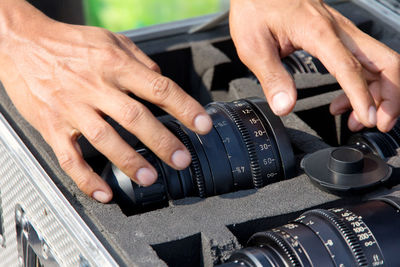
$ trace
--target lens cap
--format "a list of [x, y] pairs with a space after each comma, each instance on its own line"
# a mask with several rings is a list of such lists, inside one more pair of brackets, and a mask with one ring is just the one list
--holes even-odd
[[379, 157], [371, 153], [367, 154], [363, 154], [360, 150], [352, 147], [339, 147], [337, 148], [327, 148], [305, 156], [301, 162], [301, 166], [312, 182], [322, 189], [335, 193], [345, 193], [370, 190], [384, 182], [389, 178], [392, 172], [392, 168], [383, 160]]

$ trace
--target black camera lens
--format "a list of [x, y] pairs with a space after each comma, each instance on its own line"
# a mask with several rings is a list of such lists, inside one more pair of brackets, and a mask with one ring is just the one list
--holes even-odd
[[380, 132], [377, 130], [367, 130], [363, 132], [354, 135], [349, 138], [348, 144], [356, 147], [361, 150], [365, 153], [373, 153], [379, 156], [384, 159], [397, 155], [397, 150], [400, 146], [400, 118], [392, 129], [392, 130], [386, 133]]
[[117, 202], [121, 205], [128, 206], [132, 208], [165, 202], [169, 199], [178, 199], [191, 196], [205, 197], [222, 194], [244, 189], [260, 188], [266, 185], [286, 178], [293, 177], [295, 166], [294, 157], [290, 142], [283, 125], [279, 118], [273, 114], [265, 99], [251, 98], [228, 103], [216, 102], [209, 104], [206, 108], [213, 121], [213, 127], [210, 133], [206, 135], [198, 135], [187, 128], [177, 121], [172, 119], [164, 123], [180, 140], [188, 149], [193, 160], [187, 169], [180, 171], [174, 170], [159, 159], [148, 149], [144, 147], [137, 149], [157, 170], [159, 175], [156, 183], [149, 187], [139, 187], [114, 166], [110, 164], [103, 175], [112, 188]]
[[286, 70], [292, 75], [297, 74], [316, 73], [323, 74], [327, 74], [328, 72], [321, 62], [316, 58], [312, 56], [304, 50], [300, 50], [294, 52], [288, 56], [282, 59], [282, 63]]
[[[307, 52], [303, 50], [299, 50], [294, 52], [286, 57], [282, 59], [282, 64], [288, 73], [293, 76], [299, 74], [327, 74], [329, 73], [322, 63], [316, 58], [312, 56]], [[253, 73], [249, 71], [248, 78], [253, 80], [259, 83], [258, 79], [254, 75]]]
[[400, 266], [399, 248], [400, 232], [400, 193], [396, 196], [391, 195], [363, 203], [356, 206], [326, 210], [322, 209], [311, 210], [304, 213], [297, 219], [291, 223], [273, 229], [269, 231], [254, 234], [247, 243], [249, 247], [233, 253], [228, 263], [221, 265], [225, 267], [244, 266], [248, 267], [263, 266], [357, 266]]

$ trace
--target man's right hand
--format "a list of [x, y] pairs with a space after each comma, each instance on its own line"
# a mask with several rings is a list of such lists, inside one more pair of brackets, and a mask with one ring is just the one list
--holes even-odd
[[280, 116], [285, 115], [292, 111], [296, 102], [297, 94], [294, 81], [282, 65], [281, 58], [297, 50], [303, 49], [319, 59], [340, 84], [345, 94], [341, 95], [331, 103], [330, 110], [333, 115], [338, 115], [352, 109], [348, 122], [349, 130], [358, 131], [365, 127], [376, 127], [381, 131], [387, 132], [394, 126], [400, 113], [400, 55], [388, 47], [359, 30], [353, 23], [321, 0], [231, 0], [230, 21], [231, 34], [240, 58], [258, 78], [262, 86], [267, 99], [275, 113]]
[[139, 102], [126, 95], [132, 93], [141, 98], [157, 105], [175, 117], [190, 129], [200, 134], [206, 134], [212, 127], [211, 119], [201, 105], [187, 94], [171, 80], [161, 75], [159, 67], [127, 38], [100, 28], [69, 25], [51, 20], [23, 0], [6, 0], [0, 3], [1, 38], [0, 45], [0, 61], [3, 68], [0, 74], [0, 78], [13, 102], [21, 114], [38, 130], [54, 151], [61, 166], [83, 192], [101, 202], [109, 202], [112, 197], [112, 192], [107, 183], [98, 176], [84, 160], [76, 140], [79, 135], [85, 136], [91, 144], [138, 184], [146, 186], [152, 184], [157, 178], [156, 170], [118, 135], [116, 131], [103, 119], [104, 114], [109, 116], [137, 137], [161, 159], [175, 169], [185, 169], [190, 163], [191, 157], [184, 145], [170, 132]]

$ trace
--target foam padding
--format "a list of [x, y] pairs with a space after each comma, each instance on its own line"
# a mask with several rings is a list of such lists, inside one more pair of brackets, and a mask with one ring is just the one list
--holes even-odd
[[[342, 198], [322, 191], [313, 186], [299, 168], [296, 176], [291, 179], [275, 183], [258, 190], [246, 190], [203, 199], [197, 198], [188, 198], [170, 202], [167, 207], [131, 216], [125, 215], [117, 204], [100, 204], [84, 195], [61, 169], [51, 149], [36, 130], [31, 127], [20, 115], [12, 104], [3, 88], [0, 89], [0, 110], [36, 158], [79, 214], [115, 258], [121, 266], [211, 266], [226, 260], [233, 251], [243, 246], [250, 235], [259, 230], [265, 230], [291, 220], [305, 210], [316, 207], [330, 207], [358, 202], [363, 197]], [[245, 72], [245, 66], [239, 62], [229, 38], [228, 27], [219, 27], [213, 31], [191, 35], [179, 35], [141, 42], [137, 44], [162, 66], [166, 68], [166, 74], [187, 90], [196, 88], [196, 95], [206, 102], [212, 99], [225, 101], [252, 96], [263, 96], [261, 86], [247, 75], [239, 76]], [[330, 135], [336, 137], [335, 119], [326, 111], [328, 103], [341, 92], [336, 80], [330, 75], [306, 74], [293, 77], [299, 90], [299, 99], [294, 112], [282, 119], [287, 129], [298, 162], [304, 154], [328, 147], [325, 129], [333, 129]], [[398, 51], [400, 47], [399, 35], [365, 11], [349, 3], [336, 6], [352, 19], [363, 26], [365, 30]], [[393, 158], [391, 164], [400, 165], [398, 158]], [[90, 158], [95, 157], [98, 152], [90, 150]], [[216, 90], [218, 86], [226, 83], [224, 90]], [[221, 71], [236, 68], [241, 70], [237, 72]], [[219, 75], [214, 75], [219, 68]], [[226, 79], [219, 83], [218, 79]]]

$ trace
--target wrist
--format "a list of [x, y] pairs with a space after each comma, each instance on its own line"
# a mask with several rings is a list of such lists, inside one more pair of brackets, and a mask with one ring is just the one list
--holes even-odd
[[21, 61], [21, 57], [27, 49], [31, 48], [35, 38], [38, 39], [41, 32], [46, 32], [45, 25], [52, 21], [42, 13], [24, 0], [0, 0], [0, 65], [8, 67], [0, 69], [0, 80], [3, 82], [12, 78], [17, 70], [14, 68], [16, 61]]
[[42, 13], [26, 1], [24, 0], [2, 0], [0, 3], [0, 54], [5, 46], [11, 42], [18, 36], [38, 33], [41, 29], [40, 25], [45, 21], [51, 21], [51, 19], [47, 17]]

